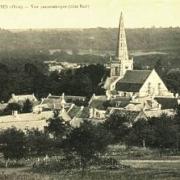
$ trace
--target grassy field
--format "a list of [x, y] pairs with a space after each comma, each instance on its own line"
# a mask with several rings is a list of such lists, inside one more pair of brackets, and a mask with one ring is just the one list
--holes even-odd
[[160, 154], [157, 150], [153, 150], [140, 148], [136, 148], [126, 149], [122, 146], [115, 146], [109, 148], [108, 154], [112, 157], [117, 160], [119, 165], [118, 168], [113, 170], [93, 167], [86, 171], [85, 175], [82, 179], [80, 170], [63, 171], [57, 172], [50, 172], [46, 170], [41, 173], [37, 170], [32, 168], [32, 161], [26, 163], [25, 167], [17, 168], [0, 168], [0, 180], [77, 180], [81, 179], [86, 180], [150, 180], [154, 179], [159, 180], [180, 180], [180, 156], [177, 154], [176, 156], [170, 153], [168, 154]]
[[[150, 180], [154, 179], [161, 180], [176, 180], [180, 179], [180, 162], [167, 162], [169, 163], [163, 162], [144, 162], [139, 162], [133, 163], [133, 167], [125, 169], [117, 170], [113, 171], [101, 170], [95, 170], [87, 171], [85, 175], [82, 179], [85, 180], [120, 180], [118, 179], [127, 180]], [[9, 169], [1, 169], [0, 172], [0, 179], [13, 180], [76, 180], [81, 179], [81, 173], [76, 171], [74, 172], [45, 174], [36, 174], [31, 172], [30, 169], [26, 168], [19, 168], [11, 169], [13, 168]], [[131, 164], [131, 160], [129, 163]]]

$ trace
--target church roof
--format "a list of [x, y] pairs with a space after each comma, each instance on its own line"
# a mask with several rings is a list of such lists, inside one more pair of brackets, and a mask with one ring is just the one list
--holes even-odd
[[152, 71], [150, 70], [128, 70], [122, 79], [119, 80], [116, 85], [116, 90], [121, 91], [131, 92], [135, 92], [139, 91], [140, 87], [141, 88], [145, 81], [148, 77]]

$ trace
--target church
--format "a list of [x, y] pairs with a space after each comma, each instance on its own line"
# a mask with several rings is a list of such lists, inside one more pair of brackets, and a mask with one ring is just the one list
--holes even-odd
[[89, 106], [91, 109], [93, 119], [94, 118], [105, 118], [107, 114], [109, 114], [114, 111], [125, 112], [137, 112], [142, 112], [148, 117], [155, 116], [159, 116], [163, 113], [170, 115], [174, 114], [174, 110], [179, 103], [178, 97], [175, 97], [173, 93], [170, 92], [161, 78], [154, 69], [150, 70], [134, 70], [133, 65], [133, 58], [129, 58], [124, 25], [123, 16], [121, 12], [118, 33], [118, 37], [117, 48], [115, 58], [110, 58], [110, 73], [104, 82], [103, 86], [106, 92], [105, 96], [97, 96], [94, 94], [91, 98], [89, 102]]
[[127, 46], [125, 29], [124, 24], [122, 12], [120, 16], [118, 35], [118, 41], [117, 46], [116, 55], [114, 59], [111, 59], [110, 66], [110, 76], [105, 80], [104, 87], [106, 91], [106, 94], [109, 99], [113, 98], [122, 97], [131, 97], [132, 99], [137, 101], [149, 98], [153, 99], [156, 97], [166, 97], [173, 98], [174, 95], [170, 92], [168, 90], [166, 86], [155, 70], [134, 70], [133, 67], [133, 58], [130, 59], [128, 55], [128, 50]]

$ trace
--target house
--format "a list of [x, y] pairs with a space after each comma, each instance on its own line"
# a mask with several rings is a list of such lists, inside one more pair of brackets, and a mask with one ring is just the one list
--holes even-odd
[[11, 96], [11, 97], [8, 102], [9, 103], [17, 103], [21, 104], [25, 102], [27, 100], [28, 100], [33, 103], [38, 102], [38, 101], [34, 94], [20, 95], [15, 95], [14, 92]]
[[38, 106], [34, 108], [34, 112], [35, 111], [38, 109], [42, 111], [54, 110], [58, 110], [62, 109], [63, 106], [65, 106], [66, 102], [64, 98], [64, 94], [61, 96], [57, 96], [49, 94], [46, 98], [42, 98], [41, 102]]
[[90, 118], [100, 119], [104, 119], [105, 117], [107, 106], [106, 107], [107, 101], [107, 97], [105, 96], [96, 96], [94, 93], [89, 102], [89, 106], [88, 106], [90, 110]]
[[[81, 106], [80, 108], [74, 106], [68, 113], [72, 118], [71, 122], [70, 120], [70, 125], [74, 127], [79, 127], [81, 123], [85, 120], [90, 120], [90, 112], [88, 107]], [[73, 113], [73, 117], [72, 115]]]
[[63, 106], [66, 110], [70, 108], [72, 104], [79, 104], [77, 105], [85, 104], [86, 102], [86, 97], [80, 96], [65, 96], [65, 95], [63, 92], [61, 96], [60, 96], [49, 94], [46, 98], [42, 98], [41, 103], [36, 106], [33, 108], [33, 112], [38, 112], [50, 110], [61, 110]]

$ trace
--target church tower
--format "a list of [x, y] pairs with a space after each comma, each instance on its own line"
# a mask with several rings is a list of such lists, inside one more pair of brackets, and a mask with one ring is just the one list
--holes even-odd
[[119, 24], [118, 35], [118, 40], [117, 45], [116, 56], [114, 60], [111, 60], [111, 67], [110, 76], [113, 77], [118, 77], [123, 78], [127, 70], [133, 70], [133, 59], [129, 59], [128, 54], [126, 39], [126, 37], [123, 18], [122, 12], [121, 12]]

